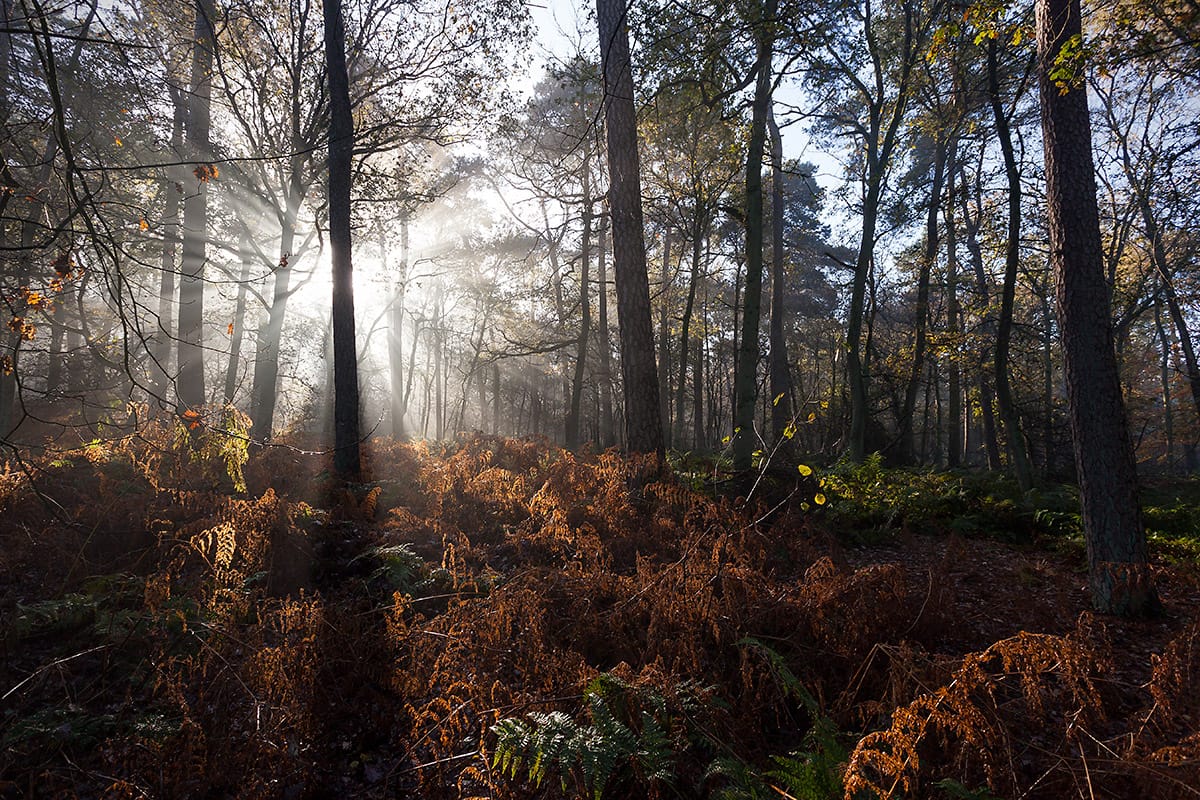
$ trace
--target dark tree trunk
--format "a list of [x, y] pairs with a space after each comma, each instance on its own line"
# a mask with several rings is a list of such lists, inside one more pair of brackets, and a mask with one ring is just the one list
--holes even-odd
[[768, 0], [763, 6], [757, 34], [756, 86], [754, 95], [745, 176], [746, 206], [745, 227], [746, 279], [744, 294], [739, 353], [735, 374], [734, 395], [735, 416], [733, 442], [733, 469], [740, 471], [749, 469], [760, 438], [755, 429], [755, 407], [757, 399], [759, 348], [759, 335], [763, 273], [764, 222], [762, 184], [762, 171], [768, 112], [771, 100], [773, 47], [773, 34], [768, 31], [775, 23], [778, 0]]
[[333, 278], [332, 316], [334, 361], [334, 471], [346, 479], [358, 479], [361, 470], [359, 448], [359, 398], [354, 311], [351, 221], [351, 174], [354, 132], [345, 55], [345, 40], [341, 0], [323, 0], [326, 56], [330, 98], [329, 165], [329, 238], [331, 250]]
[[1010, 382], [1009, 353], [1013, 321], [1016, 281], [1019, 267], [1021, 212], [1021, 185], [1008, 120], [1003, 109], [1000, 92], [995, 38], [988, 42], [988, 82], [990, 103], [997, 135], [1003, 155], [1008, 188], [1008, 220], [1004, 279], [1002, 287], [1001, 304], [996, 333], [996, 345], [994, 367], [996, 400], [1005, 429], [1006, 441], [1012, 460], [1013, 471], [1022, 490], [1027, 491], [1033, 486], [1033, 473]]
[[1087, 547], [1093, 604], [1101, 612], [1135, 616], [1159, 611], [1160, 606], [1147, 561], [1147, 545], [1136, 492], [1137, 479], [1113, 345], [1109, 289], [1104, 274], [1087, 95], [1082, 79], [1063, 93], [1052, 77], [1057, 57], [1072, 38], [1081, 36], [1080, 0], [1037, 0], [1036, 13], [1039, 74], [1051, 259], [1057, 276], [1057, 303], [1063, 347], [1068, 406], [1080, 487], [1081, 513]]
[[[993, 388], [985, 367], [980, 362], [978, 377], [984, 443], [988, 467], [992, 470], [1000, 470], [1001, 462], [996, 430], [994, 409], [995, 405]], [[988, 279], [984, 269], [982, 249], [977, 237], [983, 211], [981, 205], [978, 209], [980, 215], [972, 221], [968, 209], [966, 199], [966, 183], [964, 178], [963, 185], [963, 205], [966, 234], [966, 246], [970, 254], [976, 288], [981, 307], [985, 309], [990, 307], [990, 288]], [[986, 317], [981, 326], [985, 335], [995, 330], [994, 321]]]
[[784, 228], [783, 155], [781, 134], [771, 107], [767, 120], [771, 146], [772, 190], [772, 292], [769, 337], [770, 354], [769, 363], [770, 392], [772, 399], [771, 417], [773, 442], [780, 448], [780, 453], [789, 456], [794, 452], [793, 442], [785, 437], [785, 432], [793, 420], [792, 395], [793, 391], [784, 325], [784, 292], [786, 279], [784, 265]]
[[963, 449], [963, 428], [961, 374], [958, 353], [958, 345], [961, 335], [960, 307], [958, 297], [957, 227], [954, 208], [955, 186], [954, 181], [955, 169], [954, 165], [955, 153], [953, 144], [949, 156], [949, 166], [947, 170], [947, 185], [944, 215], [946, 232], [947, 324], [952, 345], [947, 356], [948, 384], [948, 421], [947, 468], [954, 469], [960, 467]]
[[673, 446], [670, 436], [671, 432], [670, 395], [670, 335], [669, 314], [671, 279], [671, 260], [672, 234], [669, 225], [664, 233], [659, 300], [659, 327], [657, 341], [658, 352], [657, 361], [658, 390], [661, 403], [661, 415], [666, 447]]
[[640, 176], [633, 80], [629, 50], [625, 2], [621, 0], [597, 0], [598, 29], [605, 88], [605, 115], [610, 181], [609, 196], [613, 230], [614, 266], [617, 294], [626, 437], [626, 444], [630, 451], [663, 455], [665, 451], [654, 352], [654, 338], [651, 320], [640, 189]]
[[[693, 221], [692, 261], [688, 286], [688, 291], [681, 321], [679, 367], [675, 391], [675, 405], [672, 441], [674, 447], [684, 449], [684, 425], [685, 419], [684, 406], [688, 388], [687, 379], [690, 358], [691, 326], [702, 265], [702, 243], [707, 227], [707, 220], [702, 218], [705, 213], [697, 203], [696, 217]], [[699, 440], [692, 442], [693, 447], [699, 447]], [[699, 366], [693, 366], [693, 372], [699, 372]], [[699, 414], [699, 407], [695, 407], [694, 414]]]
[[176, 382], [179, 411], [202, 406], [206, 401], [203, 339], [206, 244], [207, 240], [209, 183], [212, 176], [207, 161], [211, 154], [210, 133], [211, 94], [215, 39], [215, 8], [213, 0], [196, 0], [186, 140], [185, 144], [189, 159], [197, 164], [195, 187], [187, 196], [184, 203], [178, 337], [178, 368]]
[[905, 392], [900, 418], [900, 453], [902, 461], [910, 463], [921, 456], [915, 452], [913, 433], [913, 421], [918, 393], [925, 375], [925, 363], [929, 309], [930, 281], [939, 248], [939, 232], [938, 219], [947, 153], [947, 145], [944, 132], [939, 131], [934, 146], [934, 168], [926, 219], [925, 248], [918, 272], [916, 314], [911, 371]]

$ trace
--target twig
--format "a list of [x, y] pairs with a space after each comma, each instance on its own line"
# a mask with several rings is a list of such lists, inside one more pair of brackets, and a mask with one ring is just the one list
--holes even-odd
[[24, 685], [41, 673], [49, 669], [85, 655], [107, 648], [110, 645], [104, 644], [49, 663], [39, 668], [32, 673], [13, 687], [0, 698], [0, 700], [7, 700], [9, 696], [16, 692]]

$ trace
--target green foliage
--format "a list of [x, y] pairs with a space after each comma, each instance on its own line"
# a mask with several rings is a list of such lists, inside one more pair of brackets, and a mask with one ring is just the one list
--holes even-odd
[[201, 413], [188, 409], [176, 424], [174, 443], [175, 451], [181, 453], [186, 452], [192, 466], [197, 467], [205, 477], [216, 480], [223, 476], [230, 480], [235, 492], [245, 492], [247, 488], [243, 470], [249, 458], [250, 431], [251, 421], [248, 416], [234, 407], [227, 405], [217, 410], [215, 420], [206, 423]]
[[373, 547], [352, 559], [351, 564], [366, 559], [379, 562], [377, 569], [371, 574], [371, 578], [383, 578], [396, 591], [411, 595], [428, 583], [426, 563], [422, 557], [414, 552], [409, 542], [396, 545]]
[[577, 722], [565, 712], [530, 713], [524, 719], [515, 717], [501, 720], [491, 728], [497, 739], [492, 766], [515, 780], [524, 772], [528, 780], [538, 786], [548, 777], [557, 776], [564, 792], [573, 784], [580, 794], [600, 800], [607, 789], [623, 781], [632, 779], [639, 784], [672, 783], [674, 772], [674, 742], [665, 698], [651, 690], [633, 686], [606, 672], [594, 679], [585, 690], [584, 701], [592, 721], [586, 724]]

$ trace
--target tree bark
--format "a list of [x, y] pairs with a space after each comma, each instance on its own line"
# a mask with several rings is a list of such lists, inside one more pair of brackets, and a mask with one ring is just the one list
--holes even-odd
[[640, 190], [640, 173], [632, 70], [629, 49], [625, 2], [621, 0], [597, 0], [598, 29], [605, 89], [605, 115], [610, 182], [609, 192], [613, 231], [614, 270], [616, 279], [626, 435], [626, 445], [630, 451], [656, 454], [661, 458], [665, 451], [654, 354], [654, 339], [651, 319]]
[[1022, 192], [1009, 123], [1001, 103], [995, 38], [988, 42], [988, 75], [989, 97], [996, 131], [1003, 155], [1008, 188], [1008, 218], [1004, 280], [1002, 285], [1001, 304], [996, 333], [996, 345], [994, 365], [996, 399], [1005, 430], [1007, 443], [1015, 476], [1022, 491], [1028, 491], [1033, 486], [1033, 473], [1010, 383], [1009, 355], [1014, 309], [1016, 283], [1019, 266]]
[[178, 337], [178, 367], [176, 385], [179, 412], [204, 405], [206, 401], [203, 336], [206, 245], [207, 241], [209, 184], [213, 176], [207, 161], [211, 154], [210, 129], [212, 76], [215, 45], [215, 6], [212, 0], [196, 0], [187, 125], [185, 146], [189, 159], [196, 164], [195, 190], [187, 195], [184, 203]]
[[566, 447], [572, 450], [579, 448], [580, 438], [582, 395], [586, 364], [588, 340], [590, 335], [591, 319], [589, 288], [590, 270], [590, 250], [593, 216], [589, 177], [591, 167], [589, 158], [584, 160], [582, 180], [582, 223], [580, 285], [581, 324], [571, 389], [570, 404], [566, 426]]
[[233, 403], [236, 393], [241, 362], [241, 352], [244, 335], [244, 325], [246, 316], [247, 288], [251, 278], [254, 254], [250, 245], [249, 232], [243, 229], [239, 246], [239, 250], [242, 266], [233, 320], [231, 324], [231, 340], [229, 358], [225, 375], [223, 399], [225, 404], [229, 405]]
[[[162, 221], [163, 227], [160, 260], [160, 285], [158, 303], [158, 317], [151, 350], [152, 390], [161, 404], [166, 402], [171, 382], [170, 357], [175, 331], [173, 323], [177, 273], [179, 269], [176, 259], [179, 236], [179, 213], [185, 177], [178, 167], [168, 167], [163, 178], [164, 208]], [[171, 149], [176, 158], [181, 158], [184, 151], [183, 133], [186, 116], [186, 106], [178, 90], [173, 88], [170, 92], [173, 110]]]
[[781, 133], [774, 116], [773, 105], [768, 111], [767, 122], [771, 148], [770, 152], [772, 175], [772, 210], [771, 219], [772, 241], [772, 291], [769, 336], [769, 377], [772, 402], [771, 414], [773, 443], [780, 448], [779, 453], [789, 457], [794, 451], [792, 440], [785, 438], [785, 433], [794, 416], [792, 401], [793, 388], [784, 327], [784, 291], [786, 281], [784, 255], [784, 227], [783, 154]]
[[613, 406], [612, 385], [611, 343], [610, 339], [608, 312], [607, 246], [606, 240], [607, 226], [607, 215], [602, 214], [597, 235], [598, 305], [600, 372], [598, 377], [601, 409], [600, 422], [600, 445], [606, 448], [616, 444], [616, 431]]
[[733, 468], [737, 471], [749, 470], [752, 465], [752, 457], [760, 438], [755, 429], [755, 406], [757, 399], [760, 324], [763, 269], [764, 221], [763, 216], [762, 170], [768, 112], [771, 100], [773, 47], [774, 37], [769, 28], [775, 24], [778, 0], [768, 0], [764, 5], [756, 36], [757, 41], [756, 80], [745, 174], [746, 207], [745, 220], [746, 281], [743, 296], [743, 307], [738, 361], [735, 373], [735, 420], [733, 442]]
[[1062, 92], [1052, 76], [1056, 59], [1070, 40], [1081, 36], [1080, 0], [1038, 0], [1035, 8], [1051, 260], [1057, 277], [1057, 306], [1063, 345], [1068, 407], [1080, 486], [1081, 512], [1087, 549], [1093, 605], [1101, 612], [1131, 615], [1154, 613], [1161, 609], [1147, 561], [1147, 544], [1136, 492], [1136, 472], [1113, 345], [1110, 292], [1104, 274], [1087, 94], [1082, 79]]
[[399, 219], [401, 235], [399, 261], [396, 270], [397, 274], [388, 311], [388, 355], [390, 396], [389, 400], [392, 434], [395, 439], [402, 439], [405, 435], [404, 417], [407, 412], [407, 397], [404, 380], [403, 341], [404, 308], [408, 276], [409, 246], [409, 218], [407, 212], [402, 212]]
[[946, 132], [940, 131], [935, 134], [933, 174], [929, 203], [927, 208], [925, 246], [918, 272], [916, 314], [911, 372], [906, 387], [900, 418], [900, 448], [901, 460], [906, 463], [914, 461], [915, 452], [914, 431], [914, 419], [917, 396], [925, 375], [925, 363], [929, 309], [930, 282], [940, 245], [938, 219], [947, 153]]
[[361, 472], [359, 446], [359, 397], [354, 312], [351, 221], [351, 174], [354, 134], [345, 51], [345, 39], [341, 0], [323, 0], [326, 56], [330, 98], [329, 159], [329, 239], [331, 248], [333, 279], [332, 315], [334, 354], [334, 471], [347, 479], [356, 480]]

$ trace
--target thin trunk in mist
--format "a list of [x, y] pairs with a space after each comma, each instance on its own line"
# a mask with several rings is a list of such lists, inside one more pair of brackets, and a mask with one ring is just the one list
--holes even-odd
[[399, 218], [400, 228], [400, 250], [395, 282], [388, 310], [388, 354], [390, 399], [390, 411], [393, 437], [399, 439], [405, 437], [404, 418], [407, 411], [407, 394], [405, 390], [404, 380], [402, 340], [404, 316], [404, 307], [408, 275], [409, 245], [409, 219], [407, 213], [402, 213]]
[[768, 112], [771, 101], [773, 34], [767, 29], [775, 24], [778, 0], [769, 0], [764, 5], [756, 34], [756, 81], [745, 173], [745, 235], [746, 275], [741, 326], [741, 338], [734, 382], [735, 414], [733, 441], [733, 468], [737, 471], [749, 470], [760, 438], [755, 429], [755, 409], [758, 385], [759, 335], [763, 270], [764, 219], [763, 213], [762, 170]]
[[940, 245], [938, 220], [947, 154], [947, 143], [943, 134], [939, 132], [934, 142], [934, 157], [932, 182], [927, 210], [924, 249], [918, 272], [915, 328], [911, 369], [906, 388], [900, 418], [899, 442], [901, 459], [905, 464], [923, 460], [924, 446], [917, 452], [914, 439], [914, 419], [917, 396], [926, 373], [925, 365], [929, 310], [930, 282]]
[[[687, 378], [690, 361], [691, 327], [696, 297], [702, 269], [703, 240], [707, 229], [707, 211], [702, 208], [702, 204], [697, 203], [696, 217], [693, 221], [692, 240], [692, 254], [687, 294], [681, 322], [678, 377], [675, 388], [675, 408], [673, 418], [672, 445], [680, 450], [684, 448], [684, 427], [685, 417], [684, 408], [688, 385]], [[694, 416], [700, 413], [698, 405], [693, 407]], [[698, 447], [698, 441], [693, 438], [692, 447]], [[698, 366], [692, 366], [693, 372], [699, 372]]]
[[[152, 390], [161, 404], [166, 403], [171, 383], [170, 360], [175, 332], [173, 321], [176, 298], [176, 276], [179, 270], [176, 260], [179, 238], [179, 214], [186, 173], [181, 167], [166, 167], [163, 178], [164, 210], [162, 220], [163, 227], [160, 260], [160, 277], [157, 320], [151, 346]], [[182, 158], [184, 151], [183, 135], [187, 111], [187, 107], [178, 90], [170, 89], [173, 110], [171, 144], [171, 152], [175, 158]]]
[[611, 447], [617, 443], [613, 404], [611, 350], [611, 346], [608, 313], [608, 288], [606, 243], [607, 223], [607, 214], [602, 214], [597, 234], [598, 308], [600, 371], [598, 378], [601, 410], [600, 419], [600, 443], [603, 448]]
[[204, 405], [207, 399], [205, 387], [203, 338], [206, 246], [208, 222], [208, 195], [212, 169], [207, 162], [211, 154], [210, 130], [212, 74], [215, 43], [214, 25], [216, 12], [213, 0], [196, 0], [195, 9], [185, 146], [188, 159], [195, 164], [195, 185], [184, 201], [180, 294], [176, 389], [180, 411]]
[[1057, 304], [1063, 350], [1068, 406], [1080, 489], [1081, 513], [1087, 550], [1093, 604], [1100, 612], [1127, 615], [1153, 614], [1161, 610], [1147, 556], [1147, 542], [1137, 498], [1137, 477], [1113, 343], [1110, 290], [1104, 272], [1086, 82], [1062, 91], [1052, 76], [1064, 47], [1081, 36], [1080, 0], [1037, 0], [1036, 27], [1050, 253], [1057, 280]]
[[996, 401], [1003, 422], [1014, 474], [1022, 491], [1028, 491], [1033, 486], [1033, 473], [1010, 381], [1009, 354], [1013, 321], [1016, 283], [1020, 259], [1020, 241], [1022, 192], [1009, 123], [1003, 107], [1000, 92], [997, 58], [997, 41], [991, 38], [988, 44], [988, 87], [990, 104], [997, 136], [1003, 154], [1008, 191], [1008, 219], [1004, 277], [1001, 296], [1001, 304], [996, 332], [996, 344], [994, 366]]
[[665, 451], [654, 352], [654, 338], [651, 318], [640, 188], [640, 171], [632, 70], [629, 49], [625, 2], [621, 0], [597, 0], [598, 30], [604, 80], [605, 116], [610, 184], [609, 196], [613, 230], [614, 271], [616, 280], [626, 436], [626, 446], [630, 451], [656, 454], [661, 458]]
[[223, 400], [226, 405], [232, 404], [236, 394], [241, 363], [241, 353], [244, 336], [248, 287], [251, 278], [255, 255], [251, 246], [249, 232], [243, 228], [239, 243], [239, 253], [242, 265], [233, 320], [229, 327], [231, 338], [229, 358], [225, 375]]
[[587, 348], [591, 325], [589, 286], [590, 272], [590, 251], [593, 217], [591, 191], [589, 179], [591, 166], [590, 159], [585, 159], [582, 171], [582, 221], [580, 289], [581, 324], [570, 396], [570, 405], [566, 422], [566, 448], [573, 450], [578, 448], [580, 439], [582, 394], [587, 356]]
[[329, 156], [329, 237], [332, 260], [333, 282], [332, 311], [335, 403], [334, 414], [334, 470], [348, 479], [357, 479], [361, 471], [359, 447], [359, 395], [355, 333], [352, 258], [351, 205], [351, 174], [354, 134], [345, 51], [345, 39], [341, 0], [323, 0], [326, 58], [330, 98]]
[[772, 403], [771, 415], [773, 444], [778, 444], [780, 454], [791, 455], [795, 449], [792, 440], [785, 437], [785, 433], [794, 416], [792, 401], [793, 391], [784, 325], [784, 290], [786, 282], [784, 255], [784, 230], [783, 153], [781, 133], [775, 119], [772, 105], [768, 111], [767, 122], [771, 146], [772, 192], [772, 291], [769, 335], [770, 349], [769, 372]]

